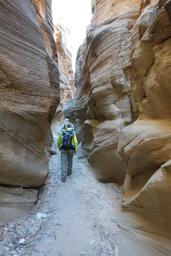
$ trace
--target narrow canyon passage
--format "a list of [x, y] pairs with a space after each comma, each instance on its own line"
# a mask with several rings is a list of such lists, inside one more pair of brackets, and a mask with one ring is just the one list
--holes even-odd
[[[73, 174], [65, 184], [60, 181], [60, 155], [53, 156], [50, 164], [50, 175], [43, 193], [38, 204], [28, 216], [22, 219], [11, 222], [4, 228], [0, 226], [1, 234], [0, 246], [1, 250], [0, 255], [35, 256], [118, 256], [118, 238], [117, 215], [117, 211], [120, 195], [120, 189], [116, 185], [99, 183], [94, 176], [86, 159], [75, 156], [74, 163]], [[12, 227], [13, 232], [10, 231]]]
[[[21, 0], [0, 0], [0, 256], [134, 256], [171, 256], [171, 250], [171, 117], [171, 0], [89, 0], [89, 17], [82, 31], [81, 24], [85, 17], [84, 14], [88, 0]], [[60, 153], [55, 155], [58, 133], [64, 118], [72, 122], [75, 132], [69, 143], [77, 136], [79, 143], [79, 150], [74, 159], [74, 174], [63, 184], [60, 179]], [[77, 32], [71, 37], [67, 25], [78, 28]], [[77, 50], [77, 55], [74, 75], [72, 56], [76, 55]], [[72, 45], [66, 43], [69, 38], [77, 46], [73, 52]], [[66, 26], [58, 20], [61, 16], [68, 20]], [[79, 38], [84, 29], [84, 38]], [[70, 144], [72, 149], [78, 147]], [[78, 19], [77, 14], [83, 12]], [[62, 5], [63, 11], [59, 10]]]

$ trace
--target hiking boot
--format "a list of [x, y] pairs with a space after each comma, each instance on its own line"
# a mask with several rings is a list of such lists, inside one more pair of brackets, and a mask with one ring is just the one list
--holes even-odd
[[66, 182], [66, 177], [62, 177], [61, 180], [62, 182]]
[[72, 174], [72, 172], [68, 172], [67, 175], [67, 176], [71, 176]]

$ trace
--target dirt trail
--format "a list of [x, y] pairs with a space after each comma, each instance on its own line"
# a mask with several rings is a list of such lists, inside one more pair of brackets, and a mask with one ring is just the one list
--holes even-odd
[[14, 256], [74, 256], [118, 256], [117, 233], [118, 235], [117, 218], [117, 202], [120, 196], [120, 189], [113, 184], [102, 184], [97, 181], [90, 170], [90, 166], [85, 159], [79, 159], [75, 156], [74, 163], [74, 171], [72, 177], [69, 177], [66, 183], [60, 182], [60, 155], [52, 157], [50, 165], [50, 174], [45, 188], [38, 203], [26, 218], [11, 222], [7, 225], [0, 223], [0, 255], [7, 256], [13, 255]]

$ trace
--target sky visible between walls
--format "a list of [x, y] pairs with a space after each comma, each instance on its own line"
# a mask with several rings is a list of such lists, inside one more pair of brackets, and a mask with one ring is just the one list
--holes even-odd
[[91, 4], [92, 0], [53, 0], [52, 3], [52, 9], [54, 24], [59, 23], [63, 26], [68, 29], [67, 44], [68, 49], [72, 52], [73, 62], [73, 69], [75, 69], [75, 64], [76, 56], [78, 48], [83, 42], [86, 36], [86, 29], [89, 24], [90, 24], [92, 15], [91, 12]]

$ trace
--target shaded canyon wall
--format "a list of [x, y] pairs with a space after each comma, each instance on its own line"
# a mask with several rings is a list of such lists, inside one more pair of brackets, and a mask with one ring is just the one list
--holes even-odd
[[52, 22], [50, 1], [40, 0], [15, 1], [5, 0], [1, 0], [0, 9], [0, 29], [1, 33], [0, 54], [0, 150], [0, 203], [10, 203], [35, 202], [37, 199], [37, 189], [44, 184], [48, 171], [48, 148], [51, 144], [51, 140], [50, 124], [59, 102], [59, 75], [55, 42], [53, 36], [53, 26]]

